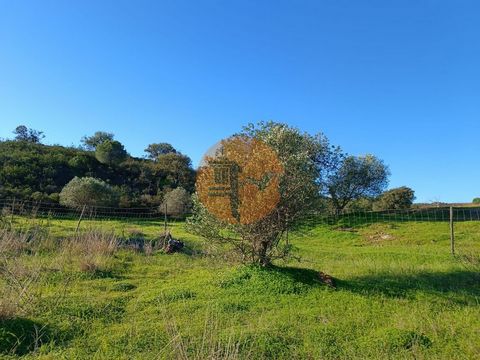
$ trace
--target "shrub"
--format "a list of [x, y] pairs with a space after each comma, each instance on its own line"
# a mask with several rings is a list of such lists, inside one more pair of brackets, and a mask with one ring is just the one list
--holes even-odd
[[411, 188], [405, 187], [399, 187], [401, 188], [392, 189], [383, 193], [379, 198], [374, 204], [374, 210], [380, 211], [385, 210], [396, 210], [409, 209], [412, 205], [415, 198], [415, 192]]
[[472, 204], [480, 204], [480, 198], [476, 197], [478, 198], [474, 198], [472, 202], [474, 203]]
[[187, 214], [191, 207], [192, 203], [190, 194], [183, 188], [179, 187], [170, 191], [165, 195], [164, 200], [160, 207], [160, 211], [164, 213], [166, 210], [167, 215], [171, 215], [175, 217], [181, 217]]
[[106, 140], [97, 146], [95, 152], [95, 156], [97, 160], [101, 163], [109, 165], [114, 165], [118, 164], [122, 162], [126, 159], [127, 155], [126, 151], [121, 143], [115, 140]]
[[81, 178], [75, 177], [63, 188], [60, 194], [60, 203], [63, 205], [74, 208], [85, 206], [117, 206], [119, 202], [119, 193], [117, 190], [101, 180], [89, 177]]

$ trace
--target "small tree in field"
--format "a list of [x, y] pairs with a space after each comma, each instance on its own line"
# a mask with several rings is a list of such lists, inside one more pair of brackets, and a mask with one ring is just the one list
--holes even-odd
[[113, 140], [107, 140], [97, 146], [95, 152], [95, 156], [99, 162], [104, 164], [113, 165], [118, 164], [124, 161], [127, 157], [127, 153], [121, 143], [117, 141]]
[[240, 254], [243, 261], [254, 263], [264, 266], [269, 265], [273, 259], [286, 257], [290, 250], [290, 245], [281, 243], [285, 231], [295, 222], [316, 209], [322, 188], [324, 175], [331, 159], [338, 149], [334, 149], [330, 146], [326, 137], [320, 134], [314, 136], [300, 131], [287, 125], [271, 122], [247, 126], [240, 135], [263, 142], [275, 151], [285, 170], [280, 178], [279, 187], [280, 199], [270, 214], [253, 223], [247, 224], [233, 224], [220, 220], [209, 212], [195, 196], [194, 203], [193, 216], [189, 219], [187, 224], [190, 231], [204, 237], [212, 244], [230, 244], [233, 250]]
[[348, 156], [338, 163], [336, 170], [332, 172], [328, 179], [327, 188], [332, 204], [336, 211], [342, 211], [353, 201], [362, 198], [373, 198], [378, 196], [384, 191], [388, 184], [388, 178], [390, 174], [387, 166], [379, 159], [372, 155], [364, 156]]
[[75, 177], [63, 188], [59, 196], [61, 204], [73, 208], [79, 208], [83, 206], [118, 206], [120, 195], [116, 189], [99, 179], [88, 177], [81, 178]]
[[392, 189], [383, 193], [374, 204], [373, 209], [377, 211], [388, 210], [400, 210], [412, 208], [411, 207], [415, 198], [415, 192], [411, 188], [405, 187], [399, 187], [401, 188]]
[[176, 217], [181, 217], [187, 214], [190, 209], [192, 204], [191, 195], [183, 188], [179, 187], [170, 191], [165, 194], [164, 199], [162, 203], [159, 208], [160, 212]]

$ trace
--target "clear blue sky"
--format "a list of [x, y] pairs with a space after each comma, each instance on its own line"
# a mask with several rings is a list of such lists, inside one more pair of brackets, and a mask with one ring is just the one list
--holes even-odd
[[478, 1], [404, 0], [352, 1], [332, 0], [292, 1], [206, 1], [160, 0], [30, 1], [0, 0], [0, 137], [11, 137], [11, 130], [19, 123], [45, 131], [45, 143], [78, 144], [82, 136], [98, 130], [112, 131], [132, 155], [141, 156], [146, 145], [153, 142], [170, 142], [198, 163], [203, 152], [215, 142], [237, 131], [245, 123], [271, 119], [288, 123], [310, 132], [321, 131], [351, 154], [372, 153], [382, 158], [392, 168], [391, 187], [406, 185], [416, 189], [418, 201], [469, 201], [480, 194], [480, 5]]

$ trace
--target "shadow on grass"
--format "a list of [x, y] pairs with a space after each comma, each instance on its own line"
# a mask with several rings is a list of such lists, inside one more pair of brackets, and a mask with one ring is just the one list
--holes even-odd
[[318, 272], [309, 269], [286, 267], [271, 266], [266, 268], [251, 265], [239, 268], [220, 281], [219, 286], [224, 289], [228, 289], [245, 294], [272, 295], [287, 294], [298, 295], [306, 293], [314, 288], [322, 285], [319, 278]]
[[0, 354], [6, 354], [25, 355], [39, 348], [43, 344], [58, 340], [61, 334], [50, 327], [28, 319], [19, 318], [18, 318], [0, 320]]
[[480, 273], [473, 271], [468, 271], [443, 272], [422, 272], [411, 274], [382, 273], [356, 277], [348, 280], [337, 280], [337, 287], [341, 289], [365, 295], [378, 295], [396, 298], [410, 298], [423, 293], [434, 295], [454, 302], [460, 305], [478, 305], [480, 297]]
[[283, 276], [289, 278], [293, 281], [299, 283], [310, 286], [317, 286], [322, 283], [319, 278], [319, 272], [311, 269], [293, 267], [289, 267], [271, 266], [266, 269], [266, 270]]

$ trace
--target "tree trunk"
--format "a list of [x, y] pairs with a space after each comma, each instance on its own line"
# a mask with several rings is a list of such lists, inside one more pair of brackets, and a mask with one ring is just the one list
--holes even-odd
[[260, 266], [265, 267], [269, 265], [270, 265], [270, 260], [267, 254], [268, 250], [268, 243], [264, 241], [263, 240], [260, 244], [260, 246], [258, 254], [258, 262]]

